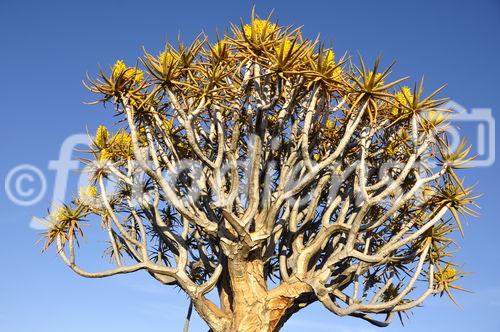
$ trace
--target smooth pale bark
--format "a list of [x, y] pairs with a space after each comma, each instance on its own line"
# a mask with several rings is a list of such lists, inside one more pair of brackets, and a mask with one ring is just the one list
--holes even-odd
[[278, 331], [293, 313], [312, 302], [313, 297], [313, 289], [305, 283], [297, 280], [282, 284], [272, 289], [268, 289], [264, 275], [264, 269], [262, 259], [236, 259], [228, 261], [225, 275], [221, 276], [221, 283], [218, 287], [223, 310], [229, 320], [221, 326], [211, 326], [211, 331], [216, 332], [228, 331], [249, 332], [269, 332]]

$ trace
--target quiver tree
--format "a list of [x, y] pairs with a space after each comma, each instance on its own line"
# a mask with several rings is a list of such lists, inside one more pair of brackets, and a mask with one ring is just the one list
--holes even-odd
[[[400, 84], [404, 79], [390, 80], [390, 68], [380, 69], [378, 59], [369, 70], [361, 58], [356, 66], [347, 55], [337, 60], [333, 51], [318, 40], [304, 39], [299, 28], [278, 26], [270, 20], [252, 16], [250, 24], [233, 25], [227, 35], [211, 44], [203, 33], [189, 46], [167, 44], [157, 56], [146, 52], [132, 68], [119, 61], [108, 71], [101, 70], [97, 79], [88, 79], [87, 88], [101, 96], [99, 101], [112, 106], [121, 128], [113, 134], [101, 125], [93, 139], [87, 160], [91, 186], [82, 188], [77, 198], [47, 216], [46, 248], [53, 244], [66, 264], [82, 277], [98, 278], [144, 270], [161, 283], [178, 286], [190, 298], [196, 310], [212, 331], [277, 331], [292, 314], [317, 300], [335, 315], [358, 317], [378, 326], [386, 326], [392, 318], [419, 305], [430, 295], [447, 293], [463, 275], [452, 261], [450, 233], [460, 229], [460, 215], [473, 215], [471, 191], [454, 172], [470, 160], [465, 142], [451, 150], [446, 131], [448, 120], [442, 99], [434, 98], [439, 91], [424, 95], [422, 82], [411, 89]], [[78, 265], [76, 245], [87, 225], [100, 226], [108, 239], [112, 267], [101, 272], [88, 272]]]

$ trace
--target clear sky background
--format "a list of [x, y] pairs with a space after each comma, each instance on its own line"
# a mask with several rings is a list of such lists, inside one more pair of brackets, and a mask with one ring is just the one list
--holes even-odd
[[[248, 21], [252, 2], [236, 1], [26, 1], [0, 0], [0, 176], [2, 182], [9, 170], [20, 164], [29, 163], [43, 170], [48, 180], [49, 191], [37, 205], [26, 207], [17, 206], [8, 199], [2, 187], [0, 193], [0, 331], [19, 332], [92, 332], [180, 331], [187, 306], [186, 297], [176, 289], [161, 286], [143, 274], [100, 280], [84, 280], [71, 273], [52, 251], [42, 256], [38, 233], [28, 227], [32, 215], [43, 216], [50, 203], [54, 172], [47, 169], [48, 161], [57, 159], [61, 144], [68, 135], [84, 132], [86, 127], [94, 131], [99, 123], [113, 123], [112, 113], [100, 107], [81, 104], [93, 98], [80, 83], [86, 72], [95, 73], [98, 63], [107, 66], [121, 57], [132, 64], [142, 53], [142, 46], [155, 53], [161, 50], [166, 36], [174, 40], [179, 32], [189, 41], [203, 29], [214, 37], [214, 30], [224, 31], [231, 22]], [[380, 53], [386, 64], [397, 58], [394, 78], [409, 75], [415, 80], [425, 75], [428, 89], [434, 89], [445, 83], [449, 84], [444, 94], [467, 107], [491, 107], [495, 115], [500, 109], [500, 65], [500, 0], [455, 1], [311, 1], [255, 1], [257, 10], [264, 17], [273, 7], [280, 24], [304, 25], [304, 32], [310, 38], [321, 32], [322, 39], [333, 44], [336, 54], [360, 52], [370, 62]], [[500, 281], [499, 162], [495, 166], [465, 172], [469, 183], [478, 182], [477, 191], [485, 195], [480, 199], [481, 219], [468, 221], [457, 259], [471, 275], [460, 283], [474, 294], [456, 293], [462, 310], [444, 298], [431, 299], [424, 307], [413, 310], [404, 327], [397, 321], [384, 331], [437, 332], [500, 331]], [[293, 317], [282, 330], [287, 332], [302, 331], [369, 332], [379, 330], [358, 319], [336, 317], [318, 305], [312, 305]], [[207, 331], [196, 317], [191, 331]]]

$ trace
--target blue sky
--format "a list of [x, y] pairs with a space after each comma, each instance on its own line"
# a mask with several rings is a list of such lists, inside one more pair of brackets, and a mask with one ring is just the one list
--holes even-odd
[[[49, 190], [38, 204], [28, 207], [16, 206], [0, 189], [0, 330], [13, 332], [146, 331], [180, 331], [187, 304], [186, 298], [176, 289], [163, 287], [141, 274], [102, 280], [87, 280], [77, 277], [67, 269], [52, 251], [42, 255], [37, 233], [28, 226], [32, 215], [43, 216], [51, 200], [50, 190], [54, 180], [54, 171], [48, 170], [48, 161], [57, 159], [61, 143], [70, 135], [84, 132], [86, 127], [94, 130], [99, 123], [114, 123], [110, 113], [99, 106], [84, 105], [91, 97], [81, 84], [86, 72], [95, 73], [98, 64], [106, 66], [120, 57], [131, 63], [142, 54], [142, 46], [155, 53], [162, 48], [166, 36], [175, 39], [179, 30], [185, 39], [193, 39], [202, 29], [213, 36], [216, 28], [221, 32], [232, 22], [238, 23], [241, 16], [247, 21], [253, 3], [231, 1], [177, 2], [155, 1], [25, 1], [1, 0], [0, 6], [0, 113], [3, 117], [0, 123], [0, 178], [4, 179], [10, 170], [20, 164], [32, 164], [45, 172]], [[498, 97], [500, 92], [500, 0], [458, 1], [312, 1], [255, 1], [258, 12], [265, 16], [273, 8], [280, 23], [303, 25], [306, 36], [313, 37], [320, 31], [323, 41], [332, 42], [337, 54], [359, 52], [371, 62], [380, 53], [386, 63], [397, 59], [394, 77], [410, 75], [415, 80], [425, 75], [429, 90], [448, 82], [445, 94], [466, 107], [490, 107], [496, 113], [500, 108]], [[385, 331], [489, 331], [500, 331], [500, 250], [498, 208], [500, 193], [499, 162], [492, 166], [465, 172], [469, 183], [478, 182], [477, 191], [485, 195], [480, 199], [481, 217], [465, 224], [466, 238], [460, 241], [462, 250], [456, 255], [466, 270], [474, 272], [460, 284], [475, 293], [456, 295], [463, 308], [459, 309], [446, 299], [430, 299], [423, 308], [415, 309], [403, 328], [397, 321]], [[368, 332], [379, 330], [357, 319], [335, 317], [319, 305], [313, 305], [295, 316], [285, 325], [283, 332], [304, 331]], [[195, 318], [192, 331], [206, 331], [202, 323]]]

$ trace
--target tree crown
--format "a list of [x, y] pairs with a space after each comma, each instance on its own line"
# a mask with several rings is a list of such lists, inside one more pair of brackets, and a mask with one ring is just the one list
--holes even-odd
[[[55, 242], [59, 254], [71, 268], [84, 277], [100, 277], [145, 270], [162, 283], [178, 285], [192, 299], [198, 312], [214, 330], [228, 328], [232, 310], [238, 307], [238, 279], [250, 274], [256, 279], [267, 302], [288, 293], [287, 309], [271, 327], [279, 327], [291, 313], [316, 300], [337, 315], [352, 315], [383, 327], [393, 316], [419, 305], [427, 296], [449, 291], [463, 274], [451, 260], [452, 231], [461, 230], [460, 215], [475, 215], [472, 192], [455, 173], [470, 160], [465, 142], [451, 150], [447, 134], [448, 110], [440, 108], [446, 99], [435, 98], [441, 89], [425, 95], [422, 81], [410, 88], [401, 84], [406, 78], [390, 80], [391, 66], [381, 70], [378, 58], [370, 69], [360, 57], [357, 66], [349, 56], [338, 57], [318, 39], [305, 39], [300, 28], [286, 26], [252, 15], [251, 22], [232, 25], [229, 32], [212, 44], [202, 33], [189, 45], [167, 43], [159, 54], [144, 53], [135, 66], [129, 67], [121, 60], [86, 83], [88, 89], [100, 95], [99, 102], [112, 105], [122, 127], [114, 134], [102, 125], [92, 138], [89, 166], [91, 186], [83, 187], [74, 201], [49, 214], [50, 229], [46, 233], [46, 248]], [[108, 253], [116, 267], [97, 273], [86, 272], [76, 264], [74, 243], [84, 234], [82, 225], [97, 217], [109, 242]], [[204, 296], [217, 289], [221, 303], [214, 304]], [[114, 183], [114, 192], [107, 188]]]

